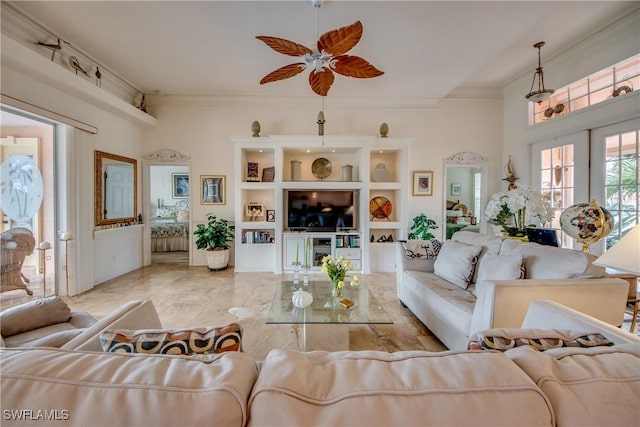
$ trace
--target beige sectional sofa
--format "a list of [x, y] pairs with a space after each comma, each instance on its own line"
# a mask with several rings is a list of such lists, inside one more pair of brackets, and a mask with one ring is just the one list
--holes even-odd
[[[522, 346], [506, 351], [450, 351], [439, 353], [416, 351], [389, 353], [376, 351], [308, 352], [273, 350], [263, 362], [254, 361], [247, 353], [231, 352], [195, 358], [180, 356], [108, 353], [67, 348], [3, 348], [0, 354], [2, 426], [53, 425], [102, 426], [290, 426], [338, 425], [395, 426], [489, 425], [493, 426], [636, 425], [640, 399], [640, 338], [553, 302], [537, 301], [531, 305], [522, 325], [528, 328], [565, 328], [592, 333], [600, 333], [616, 344], [612, 347], [580, 348], [559, 348], [541, 353]], [[130, 303], [107, 323], [123, 328], [149, 328], [159, 326], [150, 301]], [[79, 341], [79, 348], [88, 348], [94, 339]]]
[[421, 257], [414, 249], [420, 247], [420, 241], [397, 242], [397, 294], [400, 301], [407, 307], [451, 350], [464, 350], [472, 333], [485, 329], [519, 327], [532, 300], [552, 300], [616, 326], [622, 324], [629, 286], [625, 280], [607, 277], [604, 269], [593, 265], [595, 256], [578, 251], [547, 246], [465, 231], [458, 231], [451, 240], [445, 242], [436, 258]]

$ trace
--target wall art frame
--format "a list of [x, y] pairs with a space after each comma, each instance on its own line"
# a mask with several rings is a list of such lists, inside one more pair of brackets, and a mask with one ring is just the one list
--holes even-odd
[[226, 176], [222, 175], [200, 175], [200, 205], [226, 205]]
[[413, 196], [433, 196], [433, 185], [434, 175], [433, 171], [413, 171]]
[[183, 173], [172, 173], [172, 196], [174, 199], [181, 198], [189, 198], [190, 196], [189, 174]]

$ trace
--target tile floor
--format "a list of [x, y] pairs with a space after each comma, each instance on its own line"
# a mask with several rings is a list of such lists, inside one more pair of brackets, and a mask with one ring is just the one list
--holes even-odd
[[[155, 263], [99, 285], [93, 289], [71, 299], [70, 306], [75, 310], [87, 311], [98, 318], [104, 316], [129, 300], [151, 299], [158, 310], [163, 327], [170, 328], [215, 325], [220, 325], [240, 320], [244, 327], [244, 350], [261, 361], [272, 348], [301, 349], [301, 328], [291, 325], [268, 325], [264, 322], [277, 286], [283, 280], [291, 280], [291, 276], [266, 273], [235, 273], [232, 268], [218, 272], [211, 272], [206, 267], [169, 263]], [[430, 331], [405, 308], [401, 307], [396, 296], [395, 273], [377, 273], [363, 276], [371, 291], [393, 321], [393, 325], [331, 325], [348, 338], [348, 348], [339, 348], [345, 350], [361, 350], [365, 349], [390, 351], [411, 350], [441, 351], [446, 349]], [[2, 295], [2, 308], [27, 301], [23, 291], [12, 291]], [[307, 333], [307, 349], [314, 349], [314, 330]], [[34, 296], [40, 296], [42, 291], [34, 289]], [[13, 299], [9, 294], [16, 292]]]

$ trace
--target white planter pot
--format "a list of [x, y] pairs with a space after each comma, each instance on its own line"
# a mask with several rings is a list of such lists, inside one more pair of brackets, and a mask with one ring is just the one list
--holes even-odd
[[205, 251], [207, 261], [207, 265], [210, 270], [221, 270], [226, 268], [228, 264], [230, 251], [228, 248], [223, 250], [209, 250]]

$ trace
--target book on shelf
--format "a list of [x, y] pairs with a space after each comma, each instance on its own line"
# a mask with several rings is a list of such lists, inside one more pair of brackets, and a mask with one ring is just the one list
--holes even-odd
[[268, 231], [250, 231], [242, 231], [242, 244], [256, 244], [269, 243], [273, 243], [273, 238]]

